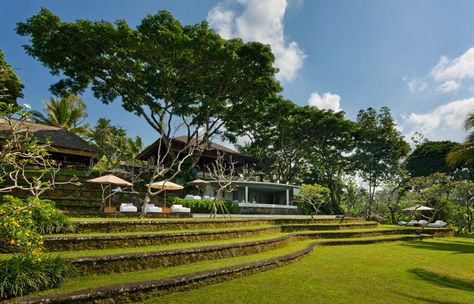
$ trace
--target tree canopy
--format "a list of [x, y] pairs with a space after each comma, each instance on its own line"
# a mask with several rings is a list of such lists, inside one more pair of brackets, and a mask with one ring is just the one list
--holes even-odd
[[68, 91], [81, 93], [90, 86], [96, 98], [105, 103], [110, 103], [120, 97], [123, 108], [144, 118], [163, 137], [171, 137], [174, 131], [172, 124], [177, 121], [183, 121], [177, 125], [184, 126], [190, 138], [199, 133], [204, 139], [223, 133], [231, 137], [250, 121], [254, 120], [255, 116], [281, 88], [275, 79], [274, 56], [269, 47], [257, 42], [244, 43], [241, 39], [224, 40], [204, 22], [194, 25], [182, 26], [169, 12], [163, 11], [145, 17], [134, 30], [123, 19], [113, 23], [102, 21], [78, 20], [74, 22], [65, 22], [46, 9], [42, 9], [38, 14], [17, 25], [17, 34], [30, 37], [30, 44], [25, 46], [27, 53], [42, 62], [55, 75], [60, 75], [64, 77], [51, 87], [52, 93], [63, 94]]
[[449, 166], [446, 160], [447, 155], [451, 150], [460, 146], [460, 144], [450, 141], [427, 141], [418, 145], [412, 153], [407, 157], [406, 167], [411, 177], [427, 176], [433, 173], [437, 172], [451, 174], [455, 172], [455, 168]]
[[17, 99], [23, 97], [22, 90], [23, 86], [19, 78], [16, 74], [13, 69], [5, 60], [3, 52], [0, 49], [0, 102], [3, 102], [5, 104], [17, 104]]
[[409, 145], [403, 138], [399, 131], [395, 127], [395, 123], [388, 108], [382, 107], [378, 114], [374, 108], [369, 108], [366, 110], [360, 110], [357, 117], [357, 137], [356, 148], [353, 160], [362, 177], [368, 184], [370, 201], [374, 198], [376, 188], [384, 181], [396, 174], [400, 170], [401, 161], [408, 153], [410, 149]]

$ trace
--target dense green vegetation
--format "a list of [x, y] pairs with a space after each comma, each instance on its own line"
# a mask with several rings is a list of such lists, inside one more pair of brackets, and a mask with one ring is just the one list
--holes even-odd
[[316, 249], [314, 253], [297, 263], [278, 269], [195, 290], [167, 295], [159, 298], [151, 298], [145, 303], [230, 303], [402, 303], [426, 303], [436, 301], [440, 303], [459, 303], [468, 304], [474, 302], [474, 238], [455, 237], [447, 239], [361, 246], [353, 245], [349, 248], [344, 246], [324, 247]]

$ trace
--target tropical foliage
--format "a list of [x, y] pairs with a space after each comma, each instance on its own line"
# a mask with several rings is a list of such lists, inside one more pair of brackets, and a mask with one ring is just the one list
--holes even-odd
[[3, 52], [0, 49], [0, 102], [4, 103], [9, 104], [17, 105], [17, 99], [23, 97], [22, 91], [23, 85], [11, 66], [5, 61]]
[[34, 257], [27, 255], [18, 255], [6, 260], [0, 261], [0, 276], [2, 279], [0, 282], [0, 299], [4, 299], [18, 296], [22, 296], [30, 292], [39, 291], [56, 287], [60, 285], [66, 278], [75, 274], [76, 272], [72, 265], [61, 258], [57, 256], [52, 256]]
[[51, 97], [49, 101], [43, 101], [44, 109], [44, 113], [36, 111], [32, 111], [30, 117], [36, 122], [52, 126], [64, 128], [72, 132], [85, 137], [89, 132], [89, 125], [83, 122], [87, 117], [87, 107], [81, 98], [73, 94], [69, 94], [64, 97], [59, 98]]
[[104, 118], [100, 118], [90, 134], [90, 139], [98, 146], [101, 153], [103, 155], [99, 162], [95, 168], [99, 171], [104, 171], [114, 167], [121, 161], [134, 161], [135, 156], [143, 149], [142, 139], [137, 136], [134, 140], [127, 135], [126, 130], [120, 127], [113, 125], [110, 120]]

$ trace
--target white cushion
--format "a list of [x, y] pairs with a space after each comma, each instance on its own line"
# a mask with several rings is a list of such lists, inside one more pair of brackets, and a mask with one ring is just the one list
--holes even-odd
[[120, 206], [120, 212], [137, 212], [138, 208], [133, 205], [133, 203], [122, 203]]
[[160, 213], [162, 212], [162, 208], [161, 207], [157, 207], [153, 204], [146, 204], [145, 207], [145, 211], [148, 213]]
[[192, 210], [189, 208], [184, 207], [181, 205], [172, 205], [171, 208], [171, 212], [177, 212], [188, 213]]
[[400, 221], [399, 220], [398, 225], [405, 225], [408, 223], [404, 221]]

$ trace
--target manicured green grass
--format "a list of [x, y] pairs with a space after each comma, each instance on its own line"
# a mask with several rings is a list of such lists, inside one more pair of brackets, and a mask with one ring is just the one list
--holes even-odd
[[219, 221], [238, 220], [270, 220], [265, 218], [240, 218], [236, 217], [228, 218], [217, 218], [213, 219], [205, 218], [157, 218], [147, 217], [141, 218], [139, 214], [137, 214], [136, 217], [73, 217], [71, 214], [70, 219], [71, 221], [82, 222], [87, 222], [110, 221], [123, 221], [127, 222], [140, 221], [185, 221], [208, 222]]
[[161, 245], [156, 245], [139, 247], [123, 248], [114, 248], [99, 250], [86, 250], [66, 251], [62, 251], [59, 255], [65, 258], [75, 257], [92, 256], [97, 256], [113, 254], [122, 254], [140, 252], [145, 252], [166, 250], [177, 249], [182, 249], [206, 246], [239, 243], [260, 240], [270, 239], [279, 237], [287, 234], [283, 233], [276, 233], [263, 236], [259, 236], [246, 238], [240, 238], [225, 240], [205, 241], [201, 242], [185, 243], [177, 243]]
[[283, 255], [303, 249], [313, 241], [299, 241], [283, 248], [251, 255], [232, 258], [206, 261], [173, 267], [168, 267], [139, 271], [134, 272], [118, 273], [102, 275], [88, 275], [87, 277], [81, 276], [67, 280], [61, 287], [36, 294], [46, 295], [86, 289], [116, 284], [120, 284], [158, 279], [168, 277], [229, 266], [258, 261]]
[[464, 237], [449, 238], [419, 241], [363, 245], [323, 247], [317, 248], [313, 254], [296, 263], [274, 270], [190, 291], [171, 294], [163, 297], [148, 299], [145, 303], [322, 303], [402, 303], [435, 303], [439, 304], [456, 303], [474, 304], [474, 238]]

